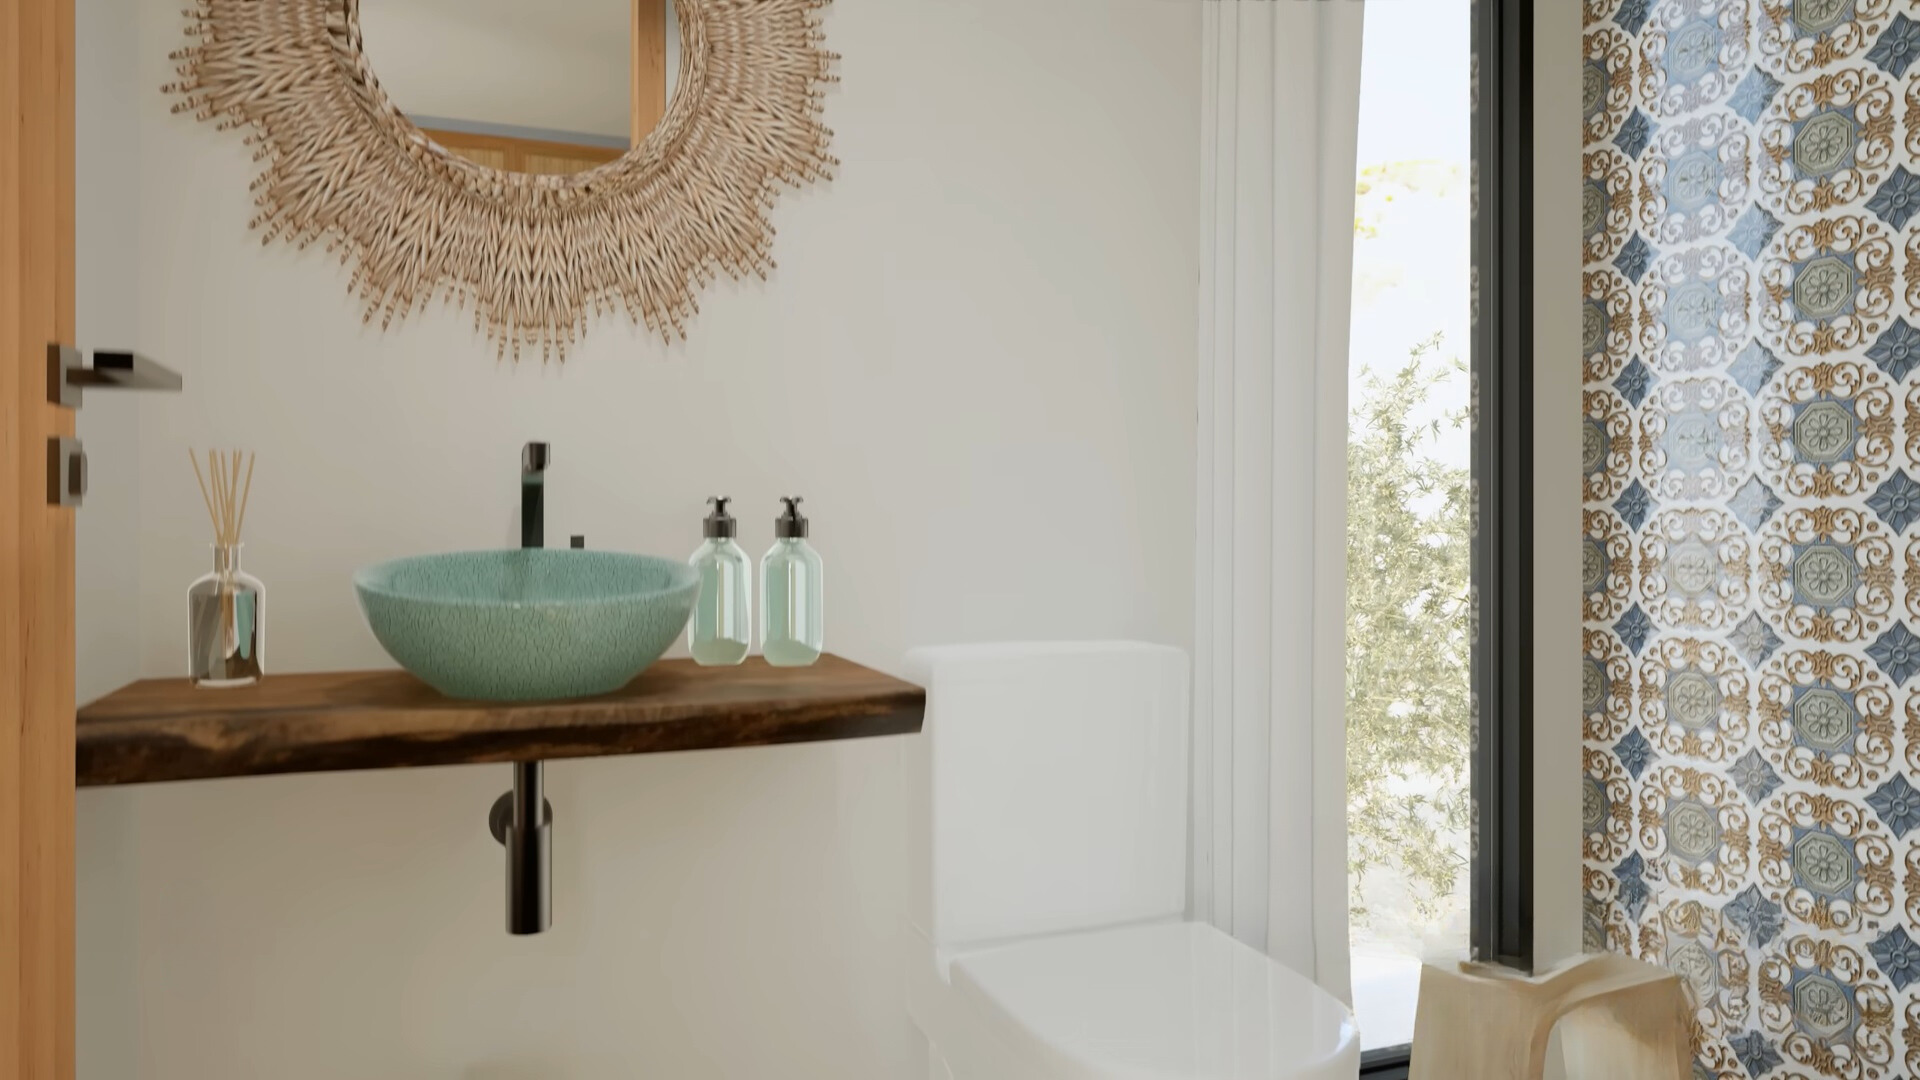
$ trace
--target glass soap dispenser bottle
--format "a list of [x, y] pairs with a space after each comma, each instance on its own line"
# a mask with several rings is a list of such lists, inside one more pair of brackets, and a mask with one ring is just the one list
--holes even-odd
[[799, 511], [801, 497], [782, 497], [786, 510], [775, 522], [775, 541], [762, 560], [762, 653], [769, 664], [780, 667], [800, 667], [815, 663], [823, 648], [822, 589], [823, 566], [819, 554], [808, 544], [809, 522]]
[[688, 634], [690, 651], [696, 663], [705, 666], [728, 666], [740, 664], [746, 658], [751, 642], [751, 562], [736, 542], [738, 523], [727, 511], [728, 496], [707, 499], [714, 508], [703, 522], [704, 542], [689, 560], [700, 576], [700, 588]]

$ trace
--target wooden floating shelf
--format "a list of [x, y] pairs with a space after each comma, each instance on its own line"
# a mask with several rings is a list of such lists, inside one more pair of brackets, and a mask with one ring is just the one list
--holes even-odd
[[505, 703], [449, 700], [402, 670], [268, 676], [258, 687], [201, 691], [182, 679], [140, 680], [79, 710], [76, 727], [76, 781], [81, 787], [255, 775], [562, 759], [845, 739], [918, 732], [926, 705], [924, 689], [828, 654], [809, 668], [773, 668], [756, 656], [739, 667], [703, 668], [688, 660], [660, 661], [620, 692], [601, 697], [557, 702]]

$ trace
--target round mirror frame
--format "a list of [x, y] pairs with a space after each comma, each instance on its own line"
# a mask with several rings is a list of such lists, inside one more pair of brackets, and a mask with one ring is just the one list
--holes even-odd
[[179, 78], [164, 89], [180, 98], [173, 108], [225, 128], [245, 127], [263, 171], [252, 185], [258, 209], [249, 227], [302, 248], [321, 240], [353, 270], [349, 288], [384, 329], [438, 297], [461, 307], [472, 303], [476, 322], [503, 353], [537, 345], [545, 356], [562, 356], [596, 316], [623, 304], [629, 317], [667, 338], [684, 335], [701, 291], [721, 270], [737, 279], [773, 269], [770, 212], [778, 189], [829, 179], [838, 163], [828, 152], [832, 132], [822, 124], [825, 91], [838, 56], [825, 50], [818, 12], [831, 0], [679, 0], [681, 74], [659, 126], [623, 157], [583, 172], [558, 177], [504, 172], [456, 157], [425, 135], [383, 92], [363, 52], [357, 0], [199, 0], [187, 13], [189, 44], [173, 54]]

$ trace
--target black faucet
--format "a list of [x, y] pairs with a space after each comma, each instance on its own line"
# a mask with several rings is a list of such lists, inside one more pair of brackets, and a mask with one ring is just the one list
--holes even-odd
[[544, 442], [528, 442], [523, 447], [521, 459], [521, 488], [522, 492], [521, 531], [521, 548], [544, 548], [544, 475], [549, 462], [549, 445]]

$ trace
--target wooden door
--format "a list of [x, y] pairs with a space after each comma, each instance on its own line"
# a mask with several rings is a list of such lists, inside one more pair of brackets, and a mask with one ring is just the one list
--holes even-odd
[[668, 0], [632, 0], [631, 62], [631, 145], [637, 147], [658, 125], [664, 115], [671, 87], [667, 87], [667, 34]]
[[70, 1080], [74, 1071], [74, 512], [48, 505], [48, 439], [73, 433], [73, 413], [47, 402], [47, 349], [49, 342], [72, 342], [74, 329], [74, 33], [72, 0], [5, 0], [0, 6], [0, 343], [0, 593], [0, 1080]]
[[423, 133], [454, 155], [479, 164], [505, 171], [547, 175], [562, 175], [583, 171], [622, 157], [626, 150], [501, 135], [423, 128]]

